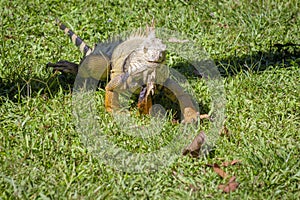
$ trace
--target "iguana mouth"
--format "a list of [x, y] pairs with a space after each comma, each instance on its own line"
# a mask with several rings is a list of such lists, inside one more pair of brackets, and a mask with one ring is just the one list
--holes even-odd
[[166, 58], [165, 57], [161, 57], [157, 60], [151, 60], [147, 62], [154, 63], [161, 63], [165, 62]]
[[159, 64], [164, 62], [166, 60], [162, 60], [158, 61], [147, 61], [151, 63], [155, 63]]
[[166, 59], [166, 53], [167, 52], [163, 51], [161, 52], [160, 52], [154, 56], [152, 56], [146, 60], [148, 60], [148, 62], [153, 63], [163, 63]]

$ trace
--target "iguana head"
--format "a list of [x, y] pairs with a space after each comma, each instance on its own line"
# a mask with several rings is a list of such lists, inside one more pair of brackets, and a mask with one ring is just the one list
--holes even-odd
[[166, 55], [166, 45], [162, 43], [162, 41], [158, 38], [155, 37], [155, 33], [153, 29], [149, 34], [147, 38], [142, 44], [143, 56], [145, 60], [145, 61], [153, 63], [162, 63], [165, 61]]
[[128, 79], [127, 84], [129, 88], [133, 88], [137, 85], [146, 85], [147, 89], [147, 97], [150, 93], [154, 94], [154, 88], [156, 84], [163, 84], [169, 76], [169, 71], [168, 66], [165, 65], [166, 55], [166, 45], [160, 39], [155, 36], [155, 29], [150, 29], [147, 35], [139, 38], [131, 38], [130, 43], [128, 40], [128, 45], [135, 46], [131, 44], [138, 44], [128, 56], [125, 61], [125, 67], [127, 70], [129, 78]]
[[148, 66], [148, 70], [146, 70], [146, 74], [144, 71], [144, 81], [146, 84], [147, 89], [146, 98], [151, 92], [153, 95], [154, 91], [155, 84], [163, 84], [163, 83], [169, 76], [169, 69], [164, 63], [166, 59], [166, 45], [162, 43], [162, 40], [156, 37], [155, 34], [155, 29], [150, 29], [147, 39], [146, 38], [142, 44], [143, 56], [143, 57], [145, 61], [149, 63]]
[[[163, 67], [164, 63], [166, 59], [166, 45], [162, 43], [162, 39], [156, 38], [154, 30], [151, 30], [146, 37], [145, 37], [136, 41], [143, 40], [130, 54], [126, 60], [126, 67], [130, 76], [136, 79], [143, 79], [143, 83], [147, 83], [148, 74], [152, 74], [151, 77], [155, 78], [156, 71], [161, 71]], [[135, 41], [132, 39], [132, 43]], [[168, 74], [165, 75], [168, 76]], [[158, 73], [161, 74], [163, 73]]]

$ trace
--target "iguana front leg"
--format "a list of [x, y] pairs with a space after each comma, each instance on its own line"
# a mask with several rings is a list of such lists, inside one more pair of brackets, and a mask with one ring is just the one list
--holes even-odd
[[107, 112], [112, 112], [117, 111], [118, 108], [119, 110], [119, 95], [116, 90], [122, 86], [125, 82], [126, 78], [125, 74], [122, 74], [115, 77], [106, 85], [105, 90], [105, 107]]
[[184, 120], [181, 122], [186, 123], [190, 123], [198, 120], [198, 116], [201, 119], [205, 118], [209, 118], [209, 116], [207, 115], [200, 115], [197, 111], [194, 105], [190, 96], [186, 93], [184, 91], [180, 85], [172, 79], [169, 78], [165, 81], [164, 86], [164, 92], [167, 97], [171, 100], [174, 101], [177, 99], [178, 99], [180, 106], [182, 114], [183, 112]]

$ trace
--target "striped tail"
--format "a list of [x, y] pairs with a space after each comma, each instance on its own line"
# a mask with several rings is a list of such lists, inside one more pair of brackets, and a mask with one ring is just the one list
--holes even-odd
[[68, 28], [57, 19], [56, 22], [59, 25], [60, 29], [64, 31], [70, 38], [74, 44], [78, 47], [79, 47], [80, 51], [86, 56], [90, 54], [92, 51], [92, 49], [78, 36], [71, 30]]

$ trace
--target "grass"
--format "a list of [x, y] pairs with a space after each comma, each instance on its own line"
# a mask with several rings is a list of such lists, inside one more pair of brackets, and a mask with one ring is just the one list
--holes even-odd
[[[110, 1], [61, 2], [55, 1], [31, 1], [27, 2], [3, 0], [1, 4], [0, 116], [0, 199], [175, 199], [198, 199], [202, 198], [223, 199], [298, 199], [300, 195], [299, 133], [300, 125], [300, 67], [299, 46], [281, 46], [277, 44], [300, 44], [299, 32], [300, 22], [299, 5], [298, 1], [222, 1], [218, 2], [210, 1], [199, 3], [195, 1]], [[230, 135], [219, 137], [211, 155], [197, 159], [186, 157], [180, 157], [165, 169], [157, 172], [129, 173], [117, 170], [111, 166], [103, 164], [102, 159], [94, 155], [84, 146], [76, 129], [76, 122], [73, 117], [71, 87], [45, 67], [46, 63], [65, 59], [70, 61], [79, 62], [81, 58], [80, 53], [54, 24], [55, 18], [59, 18], [90, 44], [107, 39], [111, 35], [149, 24], [154, 16], [157, 26], [175, 30], [193, 39], [204, 47], [219, 68], [223, 76], [227, 102], [226, 109], [226, 125]], [[160, 143], [159, 138], [148, 146], [126, 145], [131, 138], [118, 133], [118, 129], [110, 123], [110, 117], [100, 105], [98, 111], [103, 131], [119, 145], [133, 150], [140, 149], [144, 151]], [[217, 189], [218, 185], [227, 182], [216, 174], [206, 165], [239, 159], [241, 164], [223, 168], [227, 173], [235, 176], [240, 184], [236, 192], [224, 193]], [[205, 103], [209, 100], [209, 94], [205, 94], [202, 80], [186, 75], [197, 92], [203, 92], [203, 97], [196, 95], [197, 101]], [[181, 126], [167, 125], [168, 133]], [[100, 89], [97, 101], [103, 101], [104, 94]], [[147, 118], [137, 122], [143, 124]]]

